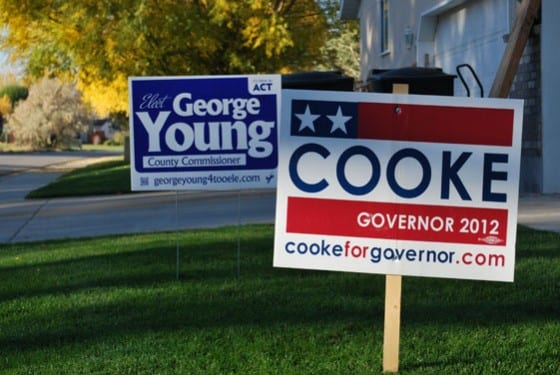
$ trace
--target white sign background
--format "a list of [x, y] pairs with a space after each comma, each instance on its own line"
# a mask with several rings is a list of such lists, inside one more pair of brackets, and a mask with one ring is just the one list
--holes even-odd
[[[284, 90], [282, 96], [282, 111], [279, 141], [279, 159], [274, 256], [275, 267], [502, 281], [513, 281], [514, 273], [523, 102], [519, 100], [483, 99], [387, 94]], [[395, 125], [382, 122], [391, 118], [393, 111], [398, 124], [418, 135], [416, 140], [365, 139], [357, 128], [384, 128]], [[465, 132], [457, 127], [459, 135], [443, 130], [441, 122], [452, 128], [470, 119], [473, 130]], [[386, 118], [368, 117], [367, 107], [392, 109]], [[500, 119], [502, 128], [510, 131], [509, 136], [497, 134], [493, 123], [488, 123], [495, 112]], [[415, 114], [421, 112], [428, 121], [414, 124]], [[379, 179], [375, 183], [375, 156], [379, 162]], [[363, 188], [358, 194], [349, 192], [353, 187]], [[389, 174], [388, 166], [392, 161], [394, 166]], [[443, 142], [447, 134], [452, 143]], [[424, 176], [429, 168], [431, 176]], [[486, 129], [478, 135], [477, 129]]]

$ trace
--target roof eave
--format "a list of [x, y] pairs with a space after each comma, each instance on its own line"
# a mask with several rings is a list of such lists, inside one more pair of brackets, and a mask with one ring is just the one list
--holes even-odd
[[341, 0], [340, 2], [340, 6], [339, 15], [341, 19], [357, 19], [359, 14], [359, 11], [361, 0]]

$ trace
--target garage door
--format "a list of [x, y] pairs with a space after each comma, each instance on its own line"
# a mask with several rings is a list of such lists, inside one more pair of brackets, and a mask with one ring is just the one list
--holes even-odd
[[[454, 74], [456, 66], [463, 63], [468, 63], [474, 68], [484, 87], [485, 95], [489, 92], [499, 65], [506, 44], [503, 38], [510, 31], [509, 12], [509, 0], [472, 0], [464, 3], [439, 15], [437, 21], [434, 37], [434, 45], [433, 64], [446, 72]], [[481, 96], [475, 81], [470, 78], [466, 80], [471, 90], [471, 96]], [[455, 82], [455, 96], [466, 96], [466, 91], [458, 78]], [[466, 72], [466, 78], [470, 74]]]

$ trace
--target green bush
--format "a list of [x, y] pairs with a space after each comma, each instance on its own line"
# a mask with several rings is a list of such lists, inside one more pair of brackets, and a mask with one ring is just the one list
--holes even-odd
[[0, 98], [6, 95], [9, 97], [13, 107], [21, 100], [25, 100], [28, 96], [29, 92], [27, 88], [23, 86], [12, 84], [0, 88]]
[[106, 141], [105, 144], [112, 146], [119, 146], [124, 145], [126, 134], [125, 132], [119, 131], [114, 131], [112, 139]]
[[129, 127], [129, 119], [127, 114], [123, 111], [117, 111], [109, 114], [109, 117], [116, 128], [117, 129], [126, 131]]

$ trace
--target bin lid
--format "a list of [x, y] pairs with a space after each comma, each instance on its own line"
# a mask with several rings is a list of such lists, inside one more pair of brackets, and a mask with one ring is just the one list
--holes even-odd
[[326, 85], [343, 81], [353, 81], [353, 77], [345, 76], [341, 71], [311, 71], [307, 72], [301, 72], [282, 75], [281, 79], [283, 88], [296, 88], [302, 85], [311, 85], [315, 84], [322, 85]]

